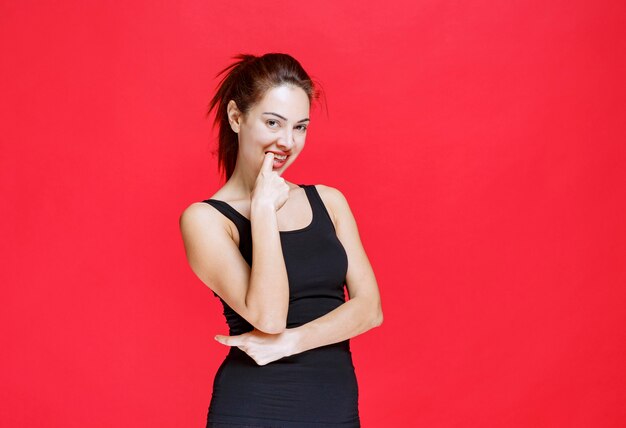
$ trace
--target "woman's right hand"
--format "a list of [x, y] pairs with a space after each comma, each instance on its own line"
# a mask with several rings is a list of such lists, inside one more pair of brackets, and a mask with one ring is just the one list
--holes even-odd
[[289, 197], [289, 187], [281, 176], [277, 172], [273, 171], [273, 166], [274, 154], [271, 152], [267, 152], [256, 180], [255, 185], [251, 196], [253, 203], [269, 203], [277, 211], [282, 207]]

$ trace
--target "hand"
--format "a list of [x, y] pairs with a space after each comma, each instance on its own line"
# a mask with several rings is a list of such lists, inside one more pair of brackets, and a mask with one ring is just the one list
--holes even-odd
[[273, 171], [273, 165], [274, 155], [271, 151], [265, 154], [264, 160], [256, 180], [255, 185], [251, 196], [252, 202], [270, 203], [277, 212], [282, 207], [289, 197], [289, 188], [284, 179], [280, 176], [278, 172]]
[[228, 336], [220, 335], [216, 335], [215, 338], [218, 342], [228, 346], [236, 346], [254, 359], [257, 364], [262, 366], [285, 357], [297, 353], [296, 349], [298, 334], [295, 329], [285, 329], [282, 333], [276, 334], [269, 334], [261, 331], [255, 328], [254, 330], [240, 335]]

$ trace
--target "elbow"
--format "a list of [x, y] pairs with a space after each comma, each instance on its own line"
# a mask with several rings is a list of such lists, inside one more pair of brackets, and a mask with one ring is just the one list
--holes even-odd
[[383, 315], [382, 311], [379, 311], [373, 320], [373, 327], [379, 327], [383, 322]]
[[380, 299], [367, 299], [363, 298], [363, 305], [365, 305], [364, 321], [366, 325], [366, 329], [370, 330], [369, 329], [377, 327], [381, 325], [383, 321], [383, 314]]
[[285, 331], [286, 327], [286, 320], [282, 320], [266, 319], [267, 320], [262, 320], [258, 322], [255, 326], [258, 330], [268, 334], [279, 334]]
[[372, 319], [372, 327], [377, 327], [381, 325], [383, 321], [383, 313], [380, 300], [378, 300], [372, 309], [370, 313], [373, 314]]
[[285, 331], [287, 327], [287, 323], [288, 305], [285, 305], [284, 309], [281, 310], [274, 307], [266, 308], [260, 308], [255, 306], [251, 307], [248, 304], [249, 315], [246, 319], [255, 329], [268, 334], [279, 334]]

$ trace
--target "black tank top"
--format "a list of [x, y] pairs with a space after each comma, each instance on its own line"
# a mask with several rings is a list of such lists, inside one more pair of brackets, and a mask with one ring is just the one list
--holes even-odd
[[[230, 347], [228, 354], [216, 373], [206, 427], [237, 426], [300, 428], [332, 427], [351, 428], [360, 426], [358, 407], [358, 387], [349, 344], [349, 339], [286, 357], [263, 366], [258, 366], [254, 360], [237, 347]], [[344, 288], [348, 264], [347, 253], [338, 238], [329, 214], [315, 186], [299, 184], [305, 191], [313, 215], [310, 224], [301, 229], [279, 232], [289, 283], [289, 305], [286, 328], [294, 328], [325, 315], [345, 302]], [[252, 266], [251, 222], [226, 202], [214, 199], [202, 201], [213, 206], [234, 223], [239, 231], [239, 248], [244, 259]], [[238, 314], [220, 297], [230, 335], [237, 335], [253, 330], [253, 326]]]

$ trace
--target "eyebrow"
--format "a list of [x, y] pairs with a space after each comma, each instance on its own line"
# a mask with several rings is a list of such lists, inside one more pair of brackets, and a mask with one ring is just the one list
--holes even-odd
[[[263, 114], [267, 114], [274, 115], [286, 121], [288, 120], [284, 117], [276, 113], [272, 112], [263, 112]], [[309, 121], [311, 120], [308, 118], [304, 118], [306, 119], [302, 119], [297, 122], [298, 123]]]

